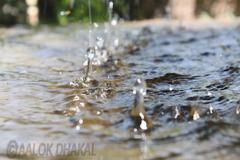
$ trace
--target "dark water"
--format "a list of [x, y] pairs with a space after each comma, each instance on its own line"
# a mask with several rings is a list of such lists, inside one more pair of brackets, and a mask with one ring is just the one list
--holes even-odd
[[[88, 41], [88, 33], [86, 29], [74, 25], [66, 28], [42, 28], [36, 31], [19, 27], [10, 29], [1, 29], [0, 58], [0, 104], [1, 108], [0, 119], [1, 145], [0, 149], [2, 158], [7, 158], [6, 149], [7, 143], [11, 140], [15, 140], [19, 143], [93, 143], [96, 156], [81, 156], [86, 159], [238, 159], [240, 155], [240, 118], [236, 111], [240, 103], [240, 37], [240, 29], [234, 26], [218, 26], [200, 27], [192, 26], [182, 27], [167, 25], [154, 26], [145, 28], [127, 26], [119, 27], [117, 34], [120, 38], [120, 49], [116, 55], [117, 63], [95, 68], [92, 76], [94, 81], [87, 86], [74, 86], [76, 80], [83, 75], [83, 68], [84, 56]], [[129, 114], [134, 102], [134, 96], [132, 92], [133, 85], [138, 77], [145, 80], [147, 85], [147, 94], [145, 98], [145, 111], [153, 123], [153, 128], [146, 132], [134, 132], [134, 123]], [[64, 157], [44, 157], [50, 159], [56, 159], [65, 158], [78, 159], [72, 156]], [[29, 157], [38, 159], [43, 157]]]

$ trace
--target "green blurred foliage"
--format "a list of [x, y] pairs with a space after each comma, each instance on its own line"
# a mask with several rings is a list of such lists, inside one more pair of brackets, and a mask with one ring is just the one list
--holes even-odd
[[[40, 23], [45, 24], [57, 24], [64, 25], [75, 22], [79, 22], [88, 23], [89, 21], [88, 0], [38, 0], [38, 4], [39, 12]], [[27, 16], [26, 14], [27, 10], [27, 6], [24, 0], [0, 0], [0, 24], [7, 25], [12, 25], [20, 23], [26, 23]], [[108, 12], [107, 8], [109, 0], [91, 0], [92, 7], [92, 18], [93, 22], [102, 22], [108, 20]], [[128, 0], [112, 0], [114, 3], [114, 13], [115, 11], [123, 17], [123, 16], [127, 17], [128, 13]], [[10, 11], [10, 13], [4, 13], [2, 8], [10, 8], [14, 11]]]
[[[73, 22], [81, 21], [82, 22], [88, 22], [89, 20], [88, 4], [88, 0], [77, 0], [73, 1], [69, 0], [59, 0], [61, 1], [57, 1], [57, 19], [59, 23], [59, 24], [64, 25]], [[106, 8], [106, 4], [101, 0], [92, 0], [92, 17], [93, 21], [102, 21], [106, 20], [107, 11]], [[67, 15], [62, 15], [63, 12], [67, 13], [65, 14]]]

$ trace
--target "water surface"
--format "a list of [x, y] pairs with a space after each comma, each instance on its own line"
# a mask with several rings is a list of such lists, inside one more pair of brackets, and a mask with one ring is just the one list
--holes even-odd
[[[171, 25], [165, 25], [146, 27], [120, 26], [115, 34], [121, 39], [119, 51], [114, 55], [119, 59], [117, 66], [110, 64], [106, 67], [97, 67], [92, 75], [95, 82], [87, 87], [72, 86], [73, 82], [83, 76], [83, 67], [84, 57], [88, 43], [88, 32], [86, 28], [76, 25], [72, 25], [64, 28], [53, 28], [43, 27], [38, 30], [33, 30], [22, 27], [17, 27], [9, 29], [0, 28], [0, 104], [1, 108], [0, 117], [1, 123], [0, 127], [1, 135], [0, 149], [2, 158], [7, 158], [6, 151], [7, 143], [11, 140], [15, 140], [20, 143], [62, 142], [71, 143], [95, 143], [96, 157], [81, 157], [87, 159], [222, 159], [238, 159], [240, 152], [239, 117], [236, 113], [236, 109], [239, 104], [240, 79], [239, 75], [240, 69], [240, 29], [234, 26], [218, 26], [196, 27], [192, 26], [182, 27]], [[134, 97], [131, 90], [137, 77], [145, 80], [147, 84], [147, 95], [145, 99], [145, 106], [148, 116], [152, 119], [154, 126], [151, 131], [141, 133], [133, 132], [134, 124], [129, 114], [133, 105]], [[101, 35], [101, 28], [95, 34]], [[49, 157], [49, 159], [57, 159], [60, 157]], [[200, 116], [194, 118], [194, 114]]]

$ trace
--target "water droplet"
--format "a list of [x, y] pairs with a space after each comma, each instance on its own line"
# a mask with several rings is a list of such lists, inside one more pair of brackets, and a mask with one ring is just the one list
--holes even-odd
[[144, 96], [146, 95], [146, 85], [145, 81], [140, 80], [142, 79], [137, 79], [135, 83], [135, 86], [133, 88], [133, 94], [137, 94], [137, 92], [138, 92]]
[[169, 87], [169, 91], [173, 91], [173, 88], [171, 84]]
[[88, 57], [91, 61], [94, 57], [95, 53], [95, 49], [93, 47], [89, 47], [87, 50], [87, 59]]
[[107, 98], [106, 92], [103, 91], [100, 96], [102, 96], [100, 97], [104, 99]]
[[109, 9], [113, 9], [113, 2], [111, 0], [109, 3]]
[[117, 24], [117, 20], [115, 19], [114, 18], [111, 22], [112, 27], [113, 26], [116, 26]]
[[77, 131], [79, 131], [81, 127], [79, 125], [75, 125], [77, 126], [75, 127]]
[[240, 113], [240, 106], [237, 106], [236, 109], [236, 114], [239, 115]]
[[180, 115], [180, 113], [178, 107], [175, 107], [175, 114], [174, 118], [177, 119]]
[[73, 87], [78, 87], [80, 85], [78, 83], [74, 82], [70, 82], [69, 85]]
[[143, 121], [144, 118], [144, 115], [141, 111], [139, 114], [139, 115]]
[[76, 112], [80, 113], [79, 112], [81, 111], [79, 106], [76, 106]]
[[207, 91], [207, 95], [210, 96], [212, 96], [212, 93], [209, 91]]
[[85, 107], [85, 103], [83, 102], [81, 102], [79, 103], [81, 107]]
[[99, 111], [97, 111], [97, 115], [100, 115], [102, 113]]
[[119, 39], [115, 39], [114, 42], [114, 47], [118, 47], [119, 45]]
[[97, 28], [99, 27], [98, 23], [93, 23], [94, 27]]
[[79, 96], [76, 95], [73, 100], [73, 101], [77, 101], [80, 100]]
[[79, 114], [80, 110], [79, 106], [75, 106], [77, 107], [72, 107], [68, 110], [75, 112], [78, 112]]
[[81, 119], [79, 119], [79, 124], [83, 124], [83, 120]]
[[103, 48], [104, 44], [104, 39], [101, 37], [97, 37], [96, 42], [97, 40], [96, 44], [98, 48]]
[[146, 121], [142, 119], [141, 121], [140, 128], [143, 130], [147, 130], [148, 129]]
[[213, 110], [214, 110], [212, 105], [210, 103], [209, 109], [209, 113], [212, 114], [213, 114]]
[[193, 120], [198, 120], [200, 117], [199, 113], [196, 111], [194, 111], [193, 118]]

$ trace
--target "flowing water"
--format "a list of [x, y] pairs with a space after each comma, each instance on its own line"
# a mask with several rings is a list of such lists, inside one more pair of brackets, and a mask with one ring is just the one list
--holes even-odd
[[[154, 25], [150, 27], [143, 27], [136, 25], [119, 26], [113, 37], [119, 37], [119, 45], [115, 52], [114, 60], [106, 63], [102, 67], [92, 65], [91, 82], [86, 85], [77, 82], [84, 74], [84, 55], [89, 44], [88, 30], [84, 26], [74, 25], [53, 28], [43, 27], [37, 30], [33, 30], [22, 27], [16, 27], [9, 29], [0, 28], [0, 105], [1, 109], [0, 116], [1, 125], [0, 126], [1, 137], [0, 147], [1, 159], [7, 159], [6, 148], [9, 140], [15, 140], [20, 143], [94, 143], [94, 156], [87, 157], [83, 156], [82, 159], [230, 159], [238, 159], [240, 155], [240, 119], [239, 114], [240, 96], [240, 29], [234, 26], [210, 25], [203, 27], [191, 25], [187, 27], [179, 27], [168, 22], [167, 25]], [[130, 114], [134, 104], [135, 95], [131, 92], [138, 77], [146, 82], [146, 92], [144, 103], [146, 113], [153, 126], [147, 131], [139, 131]], [[68, 156], [44, 157], [51, 159], [78, 159], [70, 155]], [[25, 155], [16, 158], [38, 159], [43, 157]], [[99, 35], [104, 34], [104, 28], [99, 27], [97, 31], [91, 34]]]

